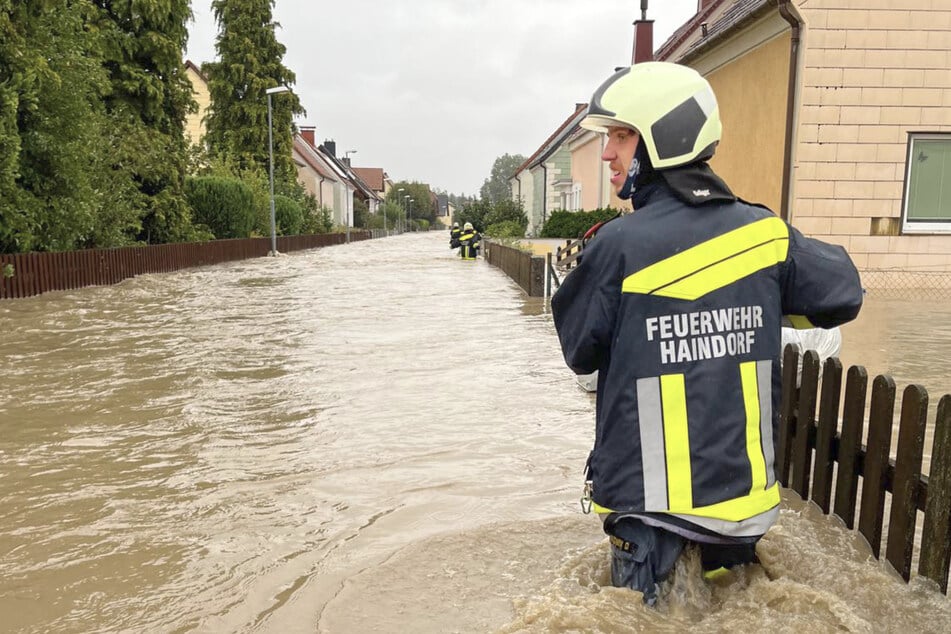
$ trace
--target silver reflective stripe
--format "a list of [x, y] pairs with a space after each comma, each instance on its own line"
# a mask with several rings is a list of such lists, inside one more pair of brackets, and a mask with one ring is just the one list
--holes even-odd
[[700, 516], [681, 514], [671, 514], [724, 536], [746, 537], [762, 535], [776, 522], [779, 512], [779, 505], [750, 518], [735, 522]]
[[766, 463], [766, 488], [772, 487], [776, 480], [776, 471], [774, 464], [776, 457], [773, 445], [773, 361], [756, 361], [756, 382], [759, 386], [759, 425], [760, 441], [763, 445], [763, 459]]
[[668, 499], [665, 446], [662, 408], [659, 377], [637, 379], [636, 384], [638, 404], [638, 413], [643, 469], [644, 491], [644, 508], [648, 511], [662, 511], [669, 508]]
[[757, 378], [759, 399], [761, 442], [767, 474], [766, 488], [771, 487], [775, 482], [775, 473], [774, 460], [775, 462], [772, 417], [772, 360], [757, 361]]

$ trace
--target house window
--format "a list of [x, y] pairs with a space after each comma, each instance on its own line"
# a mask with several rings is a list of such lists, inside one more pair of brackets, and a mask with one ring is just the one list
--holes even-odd
[[581, 192], [582, 192], [582, 183], [574, 183], [572, 186], [572, 190], [571, 195], [572, 199], [571, 206], [571, 210], [576, 211], [580, 211], [582, 208]]
[[904, 233], [951, 233], [951, 134], [911, 134], [909, 140], [909, 146], [903, 206], [903, 224], [902, 228]]

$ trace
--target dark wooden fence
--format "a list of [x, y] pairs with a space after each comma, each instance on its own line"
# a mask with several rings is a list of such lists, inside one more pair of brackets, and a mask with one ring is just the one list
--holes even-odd
[[[951, 395], [944, 395], [937, 406], [929, 474], [922, 474], [922, 460], [929, 399], [925, 388], [910, 384], [902, 393], [895, 458], [890, 459], [897, 386], [888, 375], [873, 379], [870, 406], [866, 408], [868, 374], [860, 365], [848, 370], [841, 406], [842, 366], [838, 359], [827, 359], [819, 382], [819, 358], [813, 350], [803, 354], [801, 386], [796, 388], [798, 354], [790, 345], [785, 352], [783, 362], [783, 386], [777, 461], [778, 477], [782, 484], [797, 492], [805, 500], [811, 500], [826, 514], [833, 512], [851, 529], [856, 528], [865, 537], [877, 559], [881, 557], [887, 495], [890, 499], [884, 558], [907, 581], [911, 578], [919, 515], [924, 515], [918, 554], [918, 575], [933, 580], [947, 594], [951, 556]], [[862, 443], [867, 411], [867, 442]]]
[[[267, 256], [270, 251], [271, 237], [170, 244], [48, 253], [0, 254], [0, 299], [29, 297], [50, 291], [74, 289], [89, 286], [114, 284], [139, 274], [167, 272], [192, 267]], [[279, 253], [340, 244], [346, 242], [346, 235], [342, 233], [311, 235], [285, 236], [276, 238]], [[350, 241], [367, 240], [372, 234], [367, 231], [350, 231]]]
[[557, 247], [555, 255], [556, 265], [564, 269], [569, 269], [577, 265], [577, 260], [584, 248], [583, 239], [571, 240], [566, 240], [566, 245], [563, 247]]
[[517, 283], [530, 297], [545, 297], [545, 258], [516, 248], [507, 246], [491, 240], [484, 240], [485, 259], [491, 264], [498, 267]]

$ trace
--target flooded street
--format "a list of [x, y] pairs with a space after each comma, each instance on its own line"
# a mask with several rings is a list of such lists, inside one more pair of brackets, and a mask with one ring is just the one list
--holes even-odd
[[[787, 499], [779, 524], [760, 542], [760, 565], [710, 586], [699, 580], [696, 553], [681, 560], [658, 610], [646, 609], [631, 592], [609, 588], [608, 551], [598, 520], [579, 511], [582, 470], [593, 436], [594, 397], [579, 389], [563, 362], [545, 302], [527, 298], [499, 269], [454, 257], [444, 233], [412, 234], [125, 281], [117, 284], [0, 303], [0, 632], [685, 632], [823, 632], [948, 631], [950, 600], [916, 580], [906, 586], [873, 558], [860, 538], [795, 499]], [[891, 372], [900, 388], [917, 381], [929, 388], [933, 407], [951, 387], [951, 306], [870, 296], [858, 322], [843, 328], [843, 365], [864, 364], [871, 375]]]

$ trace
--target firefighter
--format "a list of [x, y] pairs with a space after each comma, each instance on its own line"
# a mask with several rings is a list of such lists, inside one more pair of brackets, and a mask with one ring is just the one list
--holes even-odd
[[690, 68], [672, 63], [647, 62], [619, 70], [595, 91], [581, 126], [607, 135], [602, 160], [608, 163], [617, 196], [631, 200], [635, 212], [607, 222], [585, 249], [581, 264], [567, 276], [550, 305], [566, 364], [579, 375], [598, 371], [595, 442], [588, 459], [582, 506], [599, 512], [611, 545], [612, 584], [641, 591], [647, 604], [657, 602], [659, 582], [667, 576], [686, 545], [696, 543], [707, 579], [739, 564], [755, 562], [755, 544], [778, 518], [780, 495], [774, 468], [780, 393], [780, 334], [784, 316], [798, 327], [832, 328], [855, 318], [863, 301], [858, 271], [843, 248], [807, 238], [767, 208], [740, 200], [708, 165], [722, 135], [717, 100], [707, 80]]
[[474, 228], [471, 222], [466, 222], [459, 237], [460, 251], [460, 255], [463, 260], [475, 260], [478, 254], [481, 240], [481, 236]]
[[461, 233], [461, 230], [458, 222], [454, 222], [450, 231], [450, 248], [453, 249], [460, 247], [459, 241], [459, 237]]

